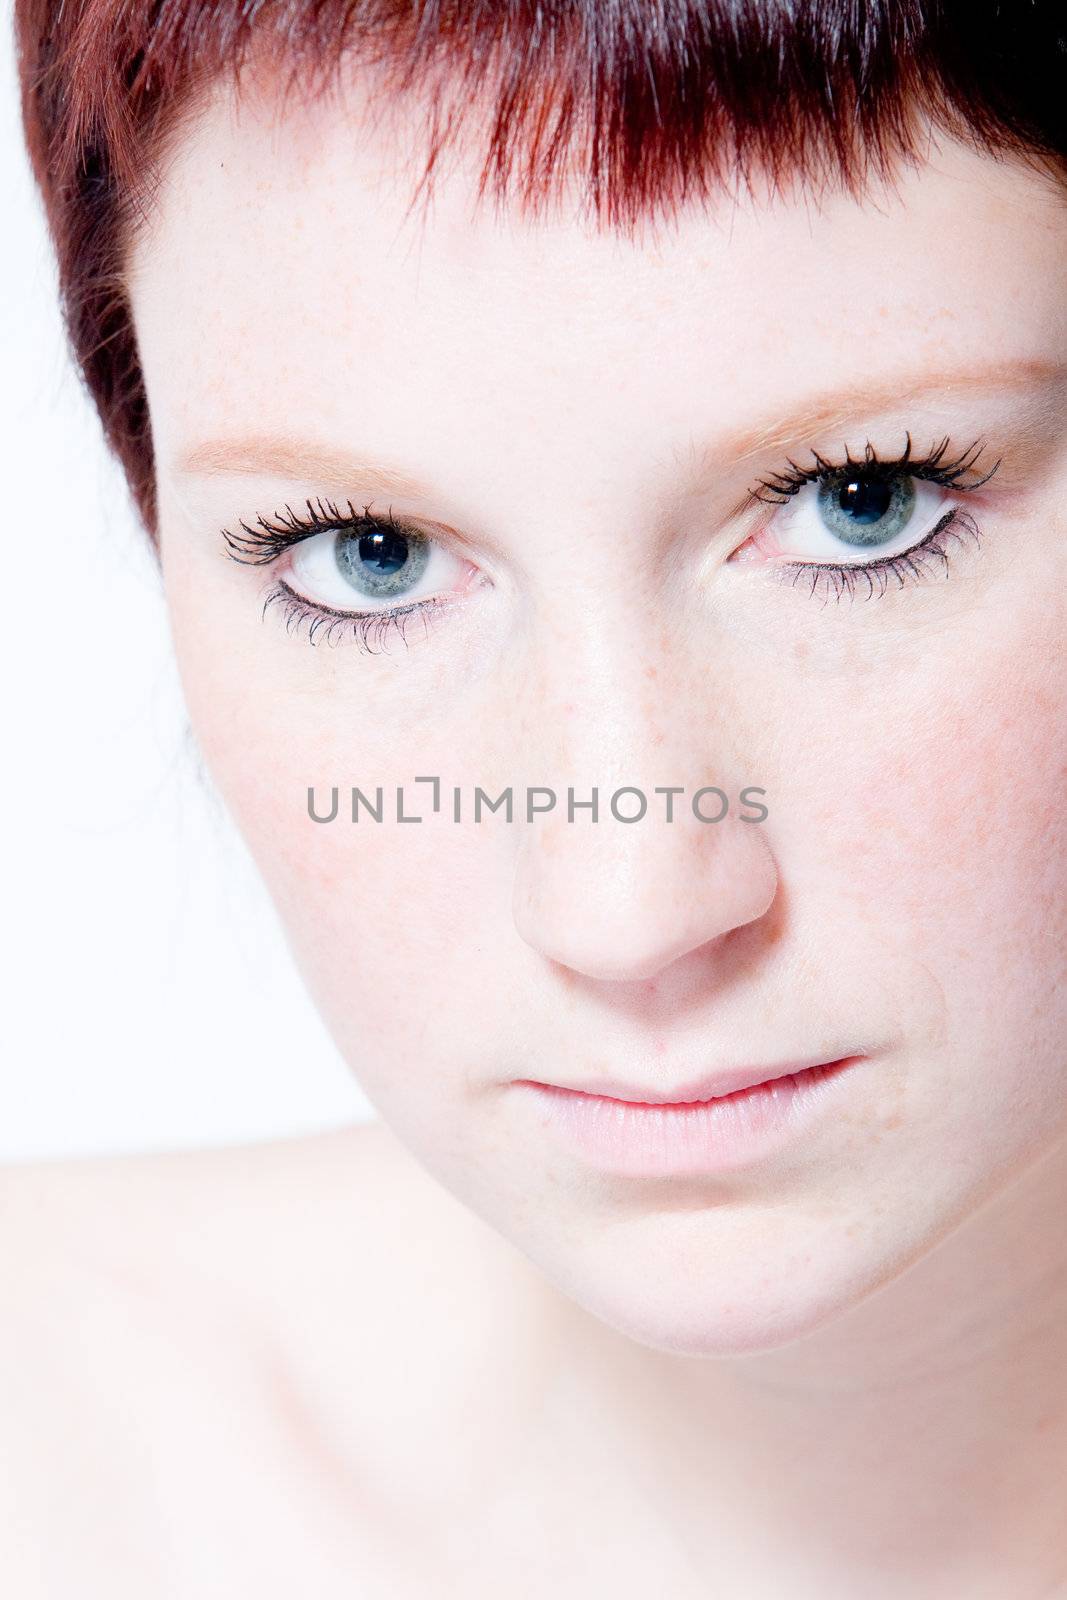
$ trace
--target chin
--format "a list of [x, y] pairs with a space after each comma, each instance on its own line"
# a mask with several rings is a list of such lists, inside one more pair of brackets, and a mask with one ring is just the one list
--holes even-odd
[[814, 1333], [847, 1314], [880, 1287], [896, 1278], [922, 1253], [913, 1236], [897, 1250], [872, 1252], [866, 1231], [843, 1222], [792, 1224], [777, 1210], [766, 1213], [761, 1244], [746, 1229], [730, 1240], [722, 1226], [707, 1227], [708, 1214], [682, 1213], [670, 1219], [645, 1217], [589, 1241], [565, 1262], [541, 1258], [540, 1267], [572, 1301], [618, 1333], [646, 1347], [674, 1355], [721, 1357], [752, 1355], [781, 1348]]
[[725, 1291], [723, 1297], [704, 1297], [685, 1284], [665, 1287], [663, 1298], [654, 1303], [620, 1292], [613, 1295], [603, 1292], [585, 1298], [584, 1308], [618, 1333], [644, 1347], [669, 1355], [714, 1358], [740, 1357], [780, 1349], [808, 1336], [850, 1309], [859, 1299], [845, 1294], [810, 1297], [802, 1293], [776, 1301], [746, 1299]]

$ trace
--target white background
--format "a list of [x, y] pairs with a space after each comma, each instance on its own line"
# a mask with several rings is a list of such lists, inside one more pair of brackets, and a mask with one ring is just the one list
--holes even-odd
[[21, 138], [9, 5], [4, 5], [0, 51], [0, 191], [4, 229], [0, 253], [0, 435], [3, 441], [2, 562], [2, 760], [3, 826], [0, 1072], [0, 1161], [239, 1142], [330, 1127], [372, 1114], [321, 1025], [290, 961], [276, 917], [235, 831], [201, 771], [181, 701], [158, 574], [63, 344], [52, 261]]

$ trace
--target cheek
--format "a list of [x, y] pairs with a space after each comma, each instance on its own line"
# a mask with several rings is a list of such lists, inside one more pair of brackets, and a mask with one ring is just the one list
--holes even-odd
[[961, 959], [1014, 936], [1016, 928], [1043, 928], [1058, 910], [1051, 899], [1064, 874], [1063, 781], [1067, 747], [1067, 695], [1056, 698], [1021, 676], [1013, 682], [972, 672], [961, 689], [942, 695], [940, 703], [916, 710], [896, 698], [891, 717], [904, 728], [885, 728], [879, 740], [853, 738], [851, 752], [826, 759], [835, 761], [835, 794], [821, 805], [815, 835], [840, 847], [842, 888], [885, 924], [902, 915], [909, 928], [936, 927], [946, 958]]
[[866, 694], [836, 705], [827, 720], [834, 733], [816, 753], [794, 753], [808, 774], [806, 838], [795, 839], [797, 870], [788, 876], [801, 907], [820, 908], [869, 959], [868, 981], [876, 992], [898, 959], [926, 977], [943, 1015], [932, 1040], [934, 1069], [912, 1075], [907, 1094], [920, 1125], [959, 1135], [958, 1154], [985, 1149], [992, 1165], [1048, 1137], [1067, 1110], [1062, 1041], [1067, 1032], [1067, 830], [1063, 805], [1067, 750], [1067, 678], [1060, 668], [1063, 617], [1042, 612], [1031, 601], [976, 637], [967, 630], [928, 642], [927, 665], [891, 675], [892, 692], [876, 700]]
[[[466, 1077], [498, 1040], [507, 990], [493, 983], [493, 949], [510, 910], [499, 836], [432, 816], [430, 790], [411, 784], [411, 769], [396, 772], [404, 786], [404, 814], [424, 816], [422, 823], [397, 823], [391, 774], [383, 784], [383, 820], [350, 821], [349, 790], [341, 779], [337, 819], [329, 823], [313, 823], [306, 808], [306, 772], [289, 758], [272, 776], [270, 799], [252, 793], [238, 818], [276, 904], [295, 959], [338, 1048], [379, 1110], [401, 1128], [422, 1120], [443, 1130]], [[316, 797], [329, 813], [329, 790], [320, 786]], [[373, 800], [373, 785], [361, 785]]]
[[[454, 726], [414, 704], [397, 706], [395, 688], [382, 689], [383, 675], [352, 646], [314, 647], [281, 636], [248, 638], [243, 616], [237, 624], [203, 600], [188, 606], [176, 572], [168, 582], [174, 633], [190, 715], [207, 764], [274, 899], [295, 959], [338, 1045], [372, 1098], [395, 1082], [399, 1094], [412, 1077], [403, 1067], [440, 1069], [474, 1031], [457, 1029], [456, 1017], [479, 1018], [483, 1044], [505, 1002], [496, 1005], [491, 981], [494, 940], [510, 911], [510, 876], [503, 860], [513, 828], [452, 823], [452, 788], [459, 785], [466, 806], [477, 782], [493, 794], [494, 759], [483, 760], [482, 717], [472, 717], [460, 742]], [[374, 804], [381, 789], [382, 822], [363, 807], [353, 822], [351, 788], [356, 787]], [[440, 777], [440, 812], [434, 816], [432, 788], [413, 781], [420, 774]], [[404, 815], [423, 817], [421, 823], [397, 821], [396, 787], [402, 786]], [[332, 821], [316, 822], [309, 813], [309, 786], [317, 816], [329, 817], [337, 788], [337, 815]], [[448, 1091], [448, 1073], [434, 1070], [434, 1093]]]

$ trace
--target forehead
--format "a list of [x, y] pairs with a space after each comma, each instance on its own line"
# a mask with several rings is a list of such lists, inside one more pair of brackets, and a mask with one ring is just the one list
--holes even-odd
[[552, 460], [627, 459], [636, 444], [685, 442], [698, 415], [704, 427], [759, 428], [814, 395], [864, 384], [906, 388], [914, 372], [1043, 360], [1067, 342], [1064, 272], [1067, 204], [1051, 180], [951, 143], [862, 202], [844, 194], [722, 197], [630, 238], [598, 228], [575, 204], [535, 218], [476, 198], [480, 151], [449, 150], [425, 207], [411, 204], [425, 146], [419, 109], [369, 103], [354, 82], [343, 91], [285, 111], [268, 96], [219, 87], [175, 144], [150, 220], [130, 250], [131, 295], [160, 465], [190, 441], [241, 428], [351, 440], [388, 453], [417, 436], [424, 468], [442, 478], [477, 445], [486, 463], [527, 453], [531, 472]]

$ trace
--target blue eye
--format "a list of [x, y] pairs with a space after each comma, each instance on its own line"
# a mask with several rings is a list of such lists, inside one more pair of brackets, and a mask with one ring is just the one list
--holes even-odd
[[957, 498], [985, 485], [999, 468], [999, 460], [979, 476], [973, 470], [984, 448], [980, 439], [953, 458], [948, 435], [924, 455], [915, 453], [909, 431], [903, 451], [892, 459], [881, 458], [869, 440], [859, 457], [846, 448], [843, 461], [829, 461], [813, 450], [811, 467], [800, 466], [790, 459], [787, 468], [759, 481], [752, 496], [778, 509], [766, 522], [756, 545], [767, 555], [792, 558], [778, 564], [781, 572], [794, 576], [811, 571], [813, 587], [820, 582], [819, 574], [845, 573], [839, 582], [849, 589], [857, 575], [866, 574], [869, 587], [914, 576], [923, 555], [935, 557], [929, 542], [965, 527]]
[[412, 589], [427, 567], [430, 556], [430, 540], [414, 532], [388, 523], [369, 530], [342, 530], [334, 535], [334, 557], [338, 571], [357, 593], [366, 598], [382, 599], [402, 597]]
[[817, 510], [826, 528], [835, 538], [852, 547], [875, 549], [891, 542], [904, 532], [914, 515], [917, 499], [914, 480], [901, 474], [892, 478], [857, 474], [844, 479], [820, 483], [817, 496]]
[[803, 561], [856, 564], [889, 558], [917, 544], [951, 508], [952, 503], [945, 487], [900, 473], [857, 473], [837, 474], [801, 485], [779, 509], [768, 525], [768, 535], [774, 540], [779, 554]]
[[300, 539], [292, 548], [287, 584], [306, 603], [340, 615], [366, 614], [381, 617], [455, 596], [468, 588], [476, 570], [441, 541], [409, 523], [387, 515], [378, 516], [367, 510], [363, 515]]
[[487, 584], [483, 574], [442, 539], [388, 513], [376, 514], [368, 503], [359, 514], [349, 499], [346, 513], [331, 501], [306, 499], [307, 517], [286, 506], [283, 514], [238, 522], [239, 532], [221, 530], [230, 558], [245, 565], [268, 566], [288, 555], [288, 566], [266, 596], [264, 611], [280, 605], [288, 632], [305, 627], [309, 642], [336, 642], [350, 635], [367, 653], [378, 653], [395, 633], [406, 645], [406, 625], [418, 616], [428, 625], [431, 613]]

